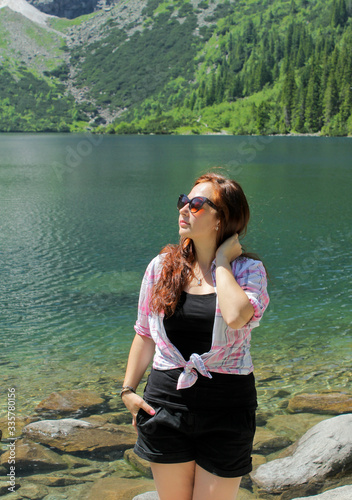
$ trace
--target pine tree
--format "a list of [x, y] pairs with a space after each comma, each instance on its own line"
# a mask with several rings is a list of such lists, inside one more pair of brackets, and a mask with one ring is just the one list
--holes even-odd
[[258, 107], [256, 111], [256, 128], [258, 133], [261, 134], [265, 134], [266, 130], [267, 124], [270, 118], [270, 106], [267, 102], [263, 101], [262, 101]]
[[235, 76], [235, 77], [229, 90], [229, 99], [230, 101], [235, 100], [242, 97], [243, 95], [243, 84], [240, 76], [239, 75]]
[[196, 92], [193, 91], [189, 100], [188, 107], [192, 110], [194, 109], [196, 101]]
[[310, 77], [308, 83], [305, 110], [305, 127], [309, 133], [319, 132], [321, 125], [321, 110], [320, 95], [319, 91], [320, 83], [319, 75], [317, 66], [314, 60], [313, 61], [311, 67]]
[[333, 3], [332, 8], [331, 23], [332, 27], [337, 28], [335, 27], [339, 26], [343, 27], [346, 23], [348, 19], [348, 14], [346, 5], [345, 0], [334, 0]]
[[299, 133], [305, 133], [305, 128], [304, 124], [305, 122], [305, 106], [306, 90], [305, 86], [301, 82], [297, 89], [294, 107], [292, 121], [292, 129]]
[[286, 75], [285, 80], [283, 86], [281, 99], [284, 117], [284, 122], [287, 129], [288, 130], [292, 129], [291, 128], [292, 113], [294, 108], [294, 103], [297, 87], [295, 79], [295, 74], [292, 66], [290, 66]]
[[231, 31], [229, 35], [228, 48], [228, 54], [231, 54], [233, 50], [234, 47], [232, 34]]
[[270, 71], [267, 66], [266, 62], [262, 59], [256, 66], [254, 69], [253, 80], [253, 85], [252, 87], [255, 92], [261, 90], [265, 85], [265, 84], [273, 82], [272, 81], [272, 76]]
[[215, 102], [218, 104], [222, 102], [224, 97], [225, 87], [225, 75], [220, 73], [216, 79], [215, 94]]
[[346, 83], [341, 93], [341, 98], [340, 113], [342, 121], [345, 122], [347, 121], [352, 112], [352, 90], [351, 83]]
[[305, 55], [304, 51], [303, 44], [301, 43], [298, 50], [296, 58], [296, 66], [299, 68], [304, 66], [305, 62]]
[[229, 66], [232, 71], [236, 72], [240, 71], [243, 67], [244, 63], [246, 59], [246, 56], [244, 48], [244, 44], [240, 40], [236, 40], [234, 44], [234, 49], [232, 52], [233, 56], [231, 57], [229, 62]]
[[200, 85], [198, 89], [197, 95], [197, 99], [194, 108], [198, 110], [204, 108], [206, 105], [206, 85], [204, 80], [203, 80]]
[[246, 24], [244, 28], [243, 35], [243, 39], [246, 44], [255, 43], [256, 36], [254, 24], [252, 20], [249, 20]]
[[287, 30], [284, 49], [284, 59], [283, 64], [284, 72], [286, 72], [290, 64], [290, 59], [293, 41], [294, 25], [295, 24], [291, 23], [288, 28]]
[[329, 76], [327, 85], [324, 96], [323, 105], [324, 123], [328, 124], [331, 120], [337, 113], [339, 109], [339, 99], [337, 85], [334, 72], [332, 71]]
[[211, 81], [209, 87], [207, 84], [206, 91], [206, 105], [209, 106], [213, 105], [216, 99], [216, 77], [215, 72], [213, 72]]

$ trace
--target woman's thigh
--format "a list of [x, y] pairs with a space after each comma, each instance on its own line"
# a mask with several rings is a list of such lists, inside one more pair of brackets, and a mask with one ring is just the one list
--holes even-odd
[[193, 495], [192, 500], [235, 500], [240, 486], [241, 477], [233, 478], [224, 478], [210, 473], [196, 464], [195, 473], [195, 477], [193, 489]]
[[171, 464], [150, 463], [155, 483], [160, 500], [192, 500], [195, 471], [195, 462], [193, 461], [188, 462]]

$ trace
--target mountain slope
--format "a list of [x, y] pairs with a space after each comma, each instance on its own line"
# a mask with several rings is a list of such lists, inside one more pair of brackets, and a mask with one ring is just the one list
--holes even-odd
[[37, 9], [24, 0], [0, 0], [0, 9], [7, 7], [13, 11], [21, 14], [25, 17], [34, 22], [45, 26], [47, 21], [49, 17], [47, 14], [41, 12]]
[[[13, 29], [3, 16], [6, 9], [0, 9], [0, 26], [5, 34], [1, 39], [0, 54], [3, 58], [0, 73], [6, 70], [12, 79], [12, 93], [23, 77], [32, 74], [32, 89], [46, 84], [38, 103], [38, 93], [33, 90], [34, 110], [26, 119], [27, 130], [36, 122], [36, 130], [41, 130], [35, 117], [38, 112], [42, 124], [52, 122], [50, 130], [66, 128], [73, 131], [87, 128], [112, 133], [203, 133], [224, 131], [237, 134], [258, 133], [321, 133], [329, 135], [352, 135], [352, 2], [348, 0], [281, 0], [265, 1], [253, 0], [223, 1], [199, 0], [130, 0], [117, 2], [109, 11], [101, 11], [72, 20], [51, 18], [49, 22], [51, 41], [40, 48], [42, 62], [21, 50], [21, 57], [15, 54]], [[2, 85], [0, 92], [0, 109], [4, 110], [3, 102], [10, 99], [14, 116], [24, 110], [8, 94], [8, 87]], [[34, 52], [40, 45], [39, 38], [22, 20], [25, 34], [35, 42]], [[0, 130], [4, 130], [4, 120], [0, 117]], [[59, 112], [54, 105], [59, 99], [61, 105]]]

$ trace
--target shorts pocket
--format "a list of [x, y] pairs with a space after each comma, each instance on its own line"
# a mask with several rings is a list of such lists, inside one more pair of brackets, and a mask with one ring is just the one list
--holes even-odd
[[156, 418], [160, 412], [161, 408], [155, 408], [154, 406], [155, 412], [154, 416], [149, 414], [141, 408], [139, 410], [137, 414], [136, 419], [137, 429], [139, 429], [144, 432], [143, 433], [147, 434], [151, 434], [155, 431], [156, 425]]

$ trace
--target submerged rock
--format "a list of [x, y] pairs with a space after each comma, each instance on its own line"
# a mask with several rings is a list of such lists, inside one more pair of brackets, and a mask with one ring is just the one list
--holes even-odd
[[[30, 472], [55, 470], [66, 469], [69, 467], [60, 455], [49, 449], [41, 445], [25, 439], [21, 439], [16, 441], [15, 449], [16, 471], [21, 472]], [[0, 464], [8, 468], [8, 461], [10, 457], [10, 450], [1, 455], [0, 460]]]
[[257, 453], [266, 454], [279, 450], [288, 446], [293, 442], [285, 436], [280, 436], [273, 432], [267, 429], [258, 427], [256, 431], [254, 438], [253, 447], [253, 451]]
[[21, 416], [16, 417], [16, 425], [14, 435], [13, 433], [9, 434], [8, 417], [7, 415], [4, 417], [0, 418], [0, 442], [2, 438], [3, 439], [10, 439], [10, 440], [14, 437], [19, 437], [21, 436], [23, 427], [34, 421], [35, 421], [39, 418], [25, 417], [19, 417]]
[[[85, 481], [83, 479], [73, 477], [70, 475], [65, 475], [61, 473], [60, 475], [42, 474], [37, 474], [30, 477], [27, 479], [33, 484], [37, 484], [49, 487], [60, 487], [80, 484]], [[68, 473], [71, 474], [71, 472]]]
[[294, 413], [302, 412], [328, 414], [332, 415], [335, 414], [343, 414], [352, 412], [352, 394], [332, 392], [332, 393], [311, 394], [305, 393], [296, 395], [289, 401], [288, 410]]
[[152, 478], [152, 473], [151, 469], [150, 464], [148, 461], [141, 458], [132, 450], [134, 449], [129, 449], [125, 451], [124, 456], [125, 460], [128, 462], [145, 476]]
[[48, 494], [49, 490], [45, 486], [29, 483], [27, 483], [22, 485], [19, 492], [20, 494], [20, 498], [34, 500], [41, 500]]
[[[11, 493], [11, 497], [9, 496], [8, 498], [13, 498], [14, 493], [13, 493], [10, 491], [8, 489], [10, 485], [8, 481], [2, 480], [0, 478], [0, 497], [2, 497], [8, 494], [10, 495]], [[16, 487], [15, 491], [20, 490], [18, 489], [22, 486], [21, 485], [17, 479], [16, 477]]]
[[141, 493], [148, 491], [154, 486], [152, 481], [147, 479], [135, 480], [132, 481], [128, 479], [115, 476], [110, 476], [110, 477], [98, 480], [92, 487], [88, 495], [87, 500], [128, 500]]
[[269, 419], [267, 423], [267, 428], [275, 432], [280, 435], [284, 435], [290, 439], [293, 442], [299, 439], [306, 432], [312, 427], [321, 421], [330, 418], [325, 415], [304, 414], [298, 413], [300, 414], [293, 414], [289, 415], [285, 414], [276, 416]]
[[82, 452], [89, 453], [93, 452], [98, 453], [113, 451], [123, 451], [134, 446], [136, 439], [136, 432], [130, 427], [108, 423], [104, 423], [98, 418], [91, 421], [89, 419], [83, 420], [70, 419], [52, 420], [46, 420], [35, 422], [26, 426], [23, 430], [23, 434], [27, 437], [35, 441], [68, 453], [73, 453]]
[[86, 390], [66, 390], [68, 391], [55, 392], [51, 394], [45, 399], [35, 408], [35, 412], [40, 415], [50, 417], [48, 416], [80, 417], [93, 414], [98, 411], [104, 411], [106, 408], [106, 400], [96, 393]]
[[259, 489], [271, 494], [278, 494], [290, 489], [297, 495], [308, 493], [312, 484], [322, 484], [327, 477], [343, 472], [352, 466], [352, 414], [335, 417], [322, 421], [309, 430], [295, 445], [292, 455], [269, 462], [260, 466], [250, 476]]

